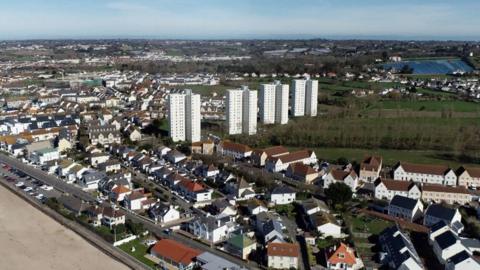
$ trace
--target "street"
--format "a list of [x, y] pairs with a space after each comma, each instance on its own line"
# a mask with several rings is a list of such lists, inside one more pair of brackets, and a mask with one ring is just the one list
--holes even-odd
[[[79, 188], [67, 183], [56, 177], [48, 174], [36, 168], [27, 165], [13, 158], [9, 157], [4, 154], [0, 154], [0, 161], [23, 172], [33, 178], [42, 181], [47, 184], [64, 193], [68, 193], [88, 202], [95, 203], [95, 197]], [[143, 219], [132, 213], [126, 211], [127, 218], [135, 222], [140, 223], [148, 230], [158, 236], [164, 238], [169, 238], [177, 241], [197, 249], [210, 252], [232, 262], [248, 268], [249, 269], [258, 269], [258, 265], [253, 262], [246, 262], [236, 257], [230, 255], [214, 248], [212, 248], [200, 242], [176, 233], [166, 234], [161, 227]]]

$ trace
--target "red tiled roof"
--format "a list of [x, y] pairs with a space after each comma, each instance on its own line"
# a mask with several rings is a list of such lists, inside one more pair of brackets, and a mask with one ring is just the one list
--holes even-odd
[[361, 170], [376, 171], [378, 171], [382, 162], [382, 157], [380, 156], [369, 156], [365, 158], [364, 159], [361, 164]]
[[403, 181], [389, 180], [378, 178], [375, 183], [376, 186], [381, 183], [383, 183], [386, 187], [388, 190], [403, 191], [407, 191], [414, 185], [416, 185], [413, 182], [409, 181]]
[[186, 266], [190, 264], [196, 256], [200, 255], [202, 253], [197, 250], [184, 245], [177, 242], [173, 240], [167, 239], [160, 239], [152, 248], [152, 252], [157, 255], [161, 256], [163, 258], [168, 259], [178, 264], [180, 263]]
[[297, 244], [287, 243], [270, 243], [267, 248], [267, 252], [268, 256], [272, 256], [293, 257], [299, 257], [300, 253], [299, 251], [299, 247]]
[[112, 192], [117, 194], [126, 193], [130, 192], [130, 189], [122, 185], [120, 185], [112, 189]]
[[355, 178], [358, 175], [353, 170], [351, 171], [337, 170], [333, 170], [330, 172], [333, 178], [338, 181], [342, 181], [347, 177], [350, 175]]
[[476, 167], [464, 167], [464, 168], [468, 173], [471, 177], [476, 178], [480, 178], [480, 168]]
[[312, 155], [312, 151], [308, 150], [302, 150], [294, 152], [288, 154], [279, 156], [278, 157], [274, 157], [268, 158], [271, 160], [275, 162], [278, 160], [282, 161], [282, 163], [289, 163], [302, 160], [308, 158]]
[[313, 168], [302, 163], [293, 163], [295, 164], [290, 164], [290, 166], [289, 166], [293, 174], [303, 176], [305, 176], [317, 173]]
[[345, 243], [341, 243], [339, 247], [335, 250], [334, 249], [333, 253], [327, 254], [328, 260], [331, 264], [336, 264], [341, 263], [349, 265], [354, 265], [356, 262], [356, 258], [354, 253], [352, 249], [344, 244]]
[[451, 169], [447, 166], [441, 165], [433, 165], [415, 164], [411, 163], [401, 162], [400, 165], [406, 172], [423, 174], [444, 175]]
[[189, 180], [182, 180], [179, 184], [189, 191], [192, 192], [197, 192], [202, 191], [206, 189], [205, 185], [202, 183], [196, 182]]
[[470, 192], [465, 187], [461, 186], [455, 187], [445, 186], [438, 184], [423, 184], [422, 189], [422, 191], [432, 192], [451, 193], [466, 194], [470, 194]]
[[226, 140], [224, 141], [222, 141], [222, 148], [227, 150], [236, 152], [243, 153], [251, 151], [251, 149], [250, 147], [246, 145], [233, 142]]
[[283, 146], [274, 146], [272, 147], [266, 148], [262, 151], [264, 152], [268, 155], [266, 156], [276, 156], [280, 155], [287, 154], [289, 153], [288, 149], [287, 149]]

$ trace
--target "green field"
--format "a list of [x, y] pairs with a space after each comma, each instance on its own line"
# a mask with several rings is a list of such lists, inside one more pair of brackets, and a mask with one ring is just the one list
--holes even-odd
[[[146, 265], [153, 269], [155, 269], [155, 263], [152, 261], [144, 257], [147, 253], [148, 248], [138, 239], [134, 239], [136, 240], [131, 241], [120, 246], [118, 247], [122, 250], [127, 253], [131, 255]], [[132, 251], [132, 247], [134, 247], [136, 251], [132, 252]]]
[[438, 151], [401, 150], [379, 149], [366, 149], [344, 148], [313, 148], [318, 158], [322, 160], [335, 161], [341, 158], [345, 158], [351, 161], [355, 161], [360, 162], [366, 155], [379, 155], [383, 157], [384, 164], [387, 165], [393, 166], [399, 161], [426, 164], [442, 164], [454, 167], [465, 165], [474, 165], [479, 166], [479, 164], [474, 164], [466, 162], [462, 162], [457, 160], [447, 159], [450, 153], [446, 152]]
[[346, 219], [347, 224], [351, 225], [352, 232], [370, 233], [371, 234], [378, 235], [386, 228], [394, 224], [391, 222], [363, 215], [357, 216], [348, 216]]
[[390, 109], [388, 110], [397, 109], [419, 111], [435, 111], [450, 110], [454, 112], [480, 112], [480, 103], [469, 102], [465, 101], [456, 100], [438, 101], [418, 101], [400, 100], [398, 101], [394, 100], [384, 100], [372, 106], [370, 109]]

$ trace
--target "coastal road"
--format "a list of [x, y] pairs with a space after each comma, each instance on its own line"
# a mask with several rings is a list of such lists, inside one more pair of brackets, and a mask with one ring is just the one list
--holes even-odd
[[[2, 153], [0, 156], [0, 161], [12, 167], [17, 169], [34, 178], [54, 187], [56, 189], [62, 192], [70, 194], [88, 202], [94, 203], [96, 198], [90, 194], [75, 186], [67, 183], [60, 179], [52, 175], [50, 175], [41, 170], [23, 163]], [[236, 257], [229, 254], [208, 246], [206, 244], [176, 233], [166, 234], [162, 228], [150, 221], [145, 220], [130, 212], [126, 212], [127, 218], [138, 223], [142, 223], [146, 229], [159, 236], [172, 239], [192, 247], [203, 251], [207, 251], [239, 265], [243, 266], [249, 269], [258, 269], [258, 265], [253, 262], [246, 262]]]

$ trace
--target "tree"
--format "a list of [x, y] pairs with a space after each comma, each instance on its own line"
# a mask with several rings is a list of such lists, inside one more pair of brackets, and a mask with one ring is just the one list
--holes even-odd
[[342, 205], [351, 200], [353, 195], [352, 191], [349, 186], [343, 183], [333, 183], [326, 189], [325, 190], [325, 194], [327, 198], [333, 205], [338, 205], [336, 204]]

